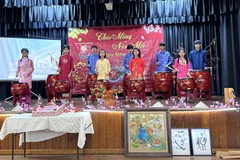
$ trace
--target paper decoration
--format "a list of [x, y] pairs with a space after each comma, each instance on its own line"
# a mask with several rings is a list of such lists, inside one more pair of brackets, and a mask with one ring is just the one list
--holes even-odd
[[18, 105], [11, 110], [11, 111], [20, 112], [24, 111], [23, 110], [23, 108], [19, 105]]
[[159, 101], [152, 106], [153, 107], [164, 107], [164, 105], [160, 102]]
[[201, 101], [194, 107], [197, 108], [210, 108], [208, 106]]

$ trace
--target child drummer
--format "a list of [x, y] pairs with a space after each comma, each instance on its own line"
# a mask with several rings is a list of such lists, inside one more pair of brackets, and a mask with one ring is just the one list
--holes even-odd
[[27, 98], [27, 103], [30, 104], [31, 102], [31, 91], [30, 93], [32, 86], [32, 74], [34, 70], [33, 60], [32, 62], [32, 60], [28, 58], [29, 50], [26, 48], [22, 48], [21, 50], [22, 58], [18, 61], [18, 65], [16, 75], [17, 78], [20, 74], [19, 82], [22, 83], [28, 83], [29, 89], [30, 89], [29, 94], [28, 96], [27, 94], [26, 100]]
[[160, 51], [156, 53], [155, 62], [156, 66], [157, 64], [156, 72], [163, 72], [170, 71], [168, 67], [166, 66], [169, 66], [172, 62], [172, 58], [169, 52], [165, 50], [166, 46], [166, 43], [165, 42], [161, 42], [159, 45], [160, 47]]

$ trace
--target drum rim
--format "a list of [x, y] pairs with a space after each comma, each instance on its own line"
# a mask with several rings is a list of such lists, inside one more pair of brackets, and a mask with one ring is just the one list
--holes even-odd
[[170, 71], [156, 71], [154, 72], [155, 74], [160, 73], [173, 73]]
[[58, 80], [55, 82], [71, 82], [68, 80]]
[[12, 84], [29, 84], [26, 82], [22, 82], [15, 81], [15, 82], [10, 83]]
[[177, 78], [177, 80], [188, 79], [193, 79], [194, 81], [194, 78], [192, 77], [185, 77], [181, 78]]
[[50, 74], [47, 76], [59, 76], [59, 74]]
[[209, 72], [206, 70], [191, 70], [191, 72]]

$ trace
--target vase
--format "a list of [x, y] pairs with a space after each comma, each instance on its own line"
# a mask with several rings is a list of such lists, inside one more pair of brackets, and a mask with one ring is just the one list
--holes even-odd
[[105, 98], [104, 101], [104, 106], [106, 107], [115, 106], [115, 99], [111, 98]]

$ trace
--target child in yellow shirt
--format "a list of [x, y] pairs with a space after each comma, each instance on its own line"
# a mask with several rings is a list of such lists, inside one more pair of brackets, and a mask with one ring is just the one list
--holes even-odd
[[108, 59], [106, 59], [106, 53], [104, 49], [101, 49], [99, 52], [99, 60], [97, 60], [96, 64], [96, 68], [97, 80], [108, 80], [109, 78], [109, 73], [111, 70], [111, 68], [110, 63]]

